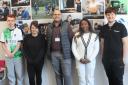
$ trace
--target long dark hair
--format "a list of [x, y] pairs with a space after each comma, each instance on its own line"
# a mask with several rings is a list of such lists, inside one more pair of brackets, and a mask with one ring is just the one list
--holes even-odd
[[93, 31], [90, 21], [86, 18], [84, 18], [80, 21], [79, 26], [79, 31], [77, 32], [79, 32], [75, 37], [74, 35], [74, 40], [77, 44], [77, 42], [76, 38], [78, 38], [82, 36], [85, 32], [81, 27], [81, 25], [82, 21], [86, 21], [88, 23], [89, 27], [89, 32], [93, 32]]
[[85, 33], [83, 29], [82, 30], [81, 25], [82, 21], [86, 21], [88, 23], [89, 27], [89, 32], [93, 32], [93, 31], [90, 21], [86, 18], [84, 18], [80, 21], [79, 26], [79, 35], [76, 36], [79, 37], [82, 35], [84, 34], [82, 33]]

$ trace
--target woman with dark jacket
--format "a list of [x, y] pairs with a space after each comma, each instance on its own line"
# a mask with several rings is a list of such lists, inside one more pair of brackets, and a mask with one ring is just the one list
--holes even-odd
[[[23, 48], [25, 57], [27, 61], [27, 68], [29, 79], [29, 81], [30, 85], [41, 85], [42, 81], [41, 77], [43, 65], [44, 64], [45, 48], [46, 44], [45, 46], [45, 36], [40, 34], [39, 32], [38, 23], [37, 21], [32, 21], [30, 27], [31, 34], [26, 35], [23, 42]], [[35, 79], [36, 76], [36, 81]]]

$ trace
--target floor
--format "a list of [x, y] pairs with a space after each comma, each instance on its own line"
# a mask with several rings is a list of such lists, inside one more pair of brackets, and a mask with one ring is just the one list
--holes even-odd
[[[56, 85], [54, 72], [53, 71], [52, 67], [50, 63], [50, 61], [46, 60], [45, 63], [44, 67], [42, 71], [42, 85], [45, 85], [43, 84], [48, 85]], [[95, 73], [95, 85], [108, 85], [107, 78], [104, 71], [103, 66], [101, 63], [101, 58], [99, 57], [97, 57], [97, 61]], [[73, 75], [74, 85], [78, 85], [78, 79], [76, 69], [75, 71], [75, 66], [74, 64], [72, 69], [74, 69], [73, 71]], [[127, 85], [128, 83], [128, 66], [125, 67], [124, 81], [124, 85]], [[24, 85], [29, 85], [28, 80], [27, 71], [25, 71], [25, 81]], [[9, 84], [5, 83], [7, 80], [3, 81], [0, 81], [0, 85], [7, 85]]]

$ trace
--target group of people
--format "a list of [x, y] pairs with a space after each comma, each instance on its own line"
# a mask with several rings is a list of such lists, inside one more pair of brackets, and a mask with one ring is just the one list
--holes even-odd
[[[79, 31], [74, 34], [70, 25], [68, 22], [62, 22], [62, 20], [61, 11], [57, 9], [54, 10], [53, 15], [53, 23], [49, 24], [48, 26], [46, 35], [42, 35], [40, 34], [37, 21], [32, 21], [30, 25], [30, 31], [31, 33], [24, 36], [24, 38], [22, 37], [22, 33], [19, 29], [15, 27], [15, 16], [12, 14], [7, 16], [7, 22], [9, 26], [1, 35], [0, 38], [0, 42], [2, 42], [3, 47], [5, 51], [6, 56], [6, 60], [7, 70], [8, 71], [7, 76], [9, 80], [9, 85], [16, 85], [16, 80], [18, 85], [23, 85], [23, 64], [22, 57], [24, 56], [27, 62], [27, 68], [29, 79], [29, 81], [30, 85], [41, 85], [42, 81], [41, 77], [43, 65], [44, 65], [44, 61], [45, 55], [51, 61], [55, 74], [57, 85], [73, 85], [72, 74], [72, 61], [74, 56], [75, 58], [76, 64], [76, 68], [78, 73], [79, 81], [79, 85], [95, 85], [94, 78], [94, 74], [96, 63], [96, 57], [100, 54], [101, 54], [103, 62], [104, 67], [109, 81], [109, 85], [123, 85], [124, 64], [127, 64], [126, 58], [128, 57], [128, 51], [127, 53], [128, 48], [127, 37], [127, 31], [124, 25], [115, 21], [116, 16], [116, 12], [115, 9], [110, 7], [106, 9], [105, 14], [108, 21], [108, 23], [101, 28], [101, 32], [99, 34], [101, 35], [96, 35], [98, 34], [94, 33], [90, 22], [87, 18], [84, 18], [80, 21], [79, 26]], [[20, 48], [21, 43], [22, 44], [22, 48]]]

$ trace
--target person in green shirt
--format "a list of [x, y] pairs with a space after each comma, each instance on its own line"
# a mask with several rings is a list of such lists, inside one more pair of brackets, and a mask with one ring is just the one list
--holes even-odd
[[23, 40], [22, 34], [21, 30], [15, 27], [15, 15], [11, 14], [7, 16], [7, 22], [8, 28], [5, 29], [2, 33], [0, 37], [0, 42], [2, 42], [2, 46], [5, 52], [6, 59], [7, 71], [7, 76], [9, 80], [9, 85], [16, 85], [16, 81], [17, 81], [17, 85], [23, 85], [23, 67], [22, 56], [23, 56], [21, 51], [20, 50], [21, 41]]

